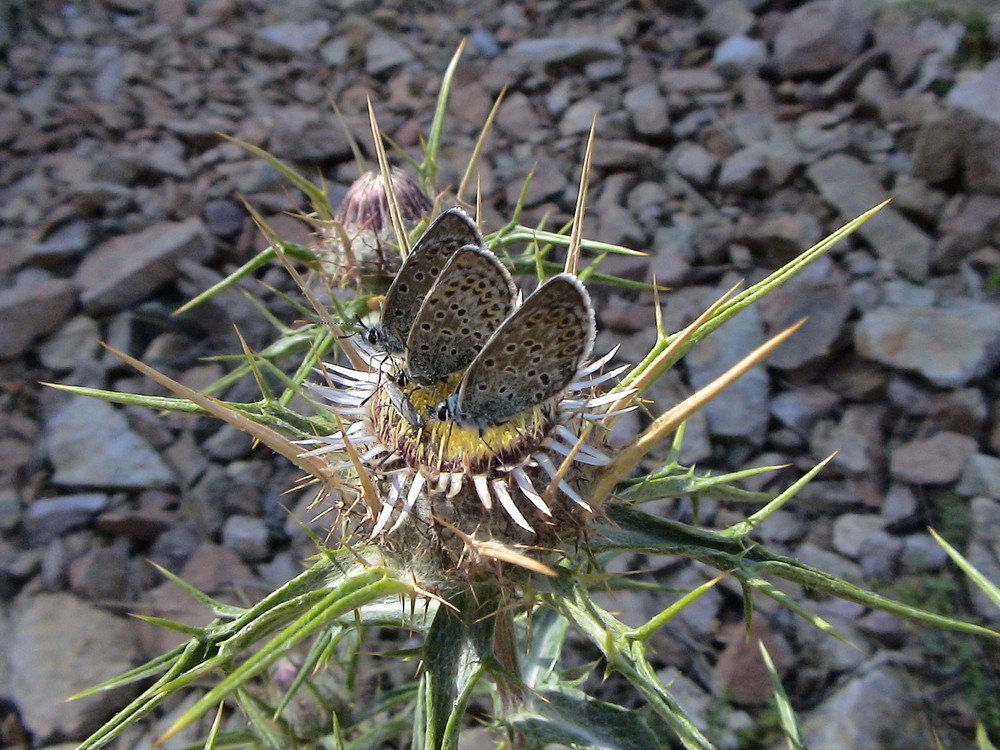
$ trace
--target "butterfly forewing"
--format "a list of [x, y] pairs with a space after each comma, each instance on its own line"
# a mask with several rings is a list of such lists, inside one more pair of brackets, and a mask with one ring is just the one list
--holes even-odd
[[431, 223], [412, 249], [395, 277], [384, 298], [379, 325], [369, 330], [367, 340], [377, 348], [390, 354], [402, 353], [414, 319], [424, 299], [452, 255], [460, 248], [466, 245], [482, 245], [482, 237], [472, 219], [459, 208], [454, 208], [442, 213]]
[[492, 334], [511, 313], [517, 290], [510, 275], [496, 256], [484, 248], [469, 245], [460, 249], [450, 259], [421, 305], [412, 325], [406, 344], [407, 373], [412, 380], [422, 385], [432, 385], [468, 366]]
[[499, 424], [563, 392], [591, 352], [595, 334], [594, 316], [587, 291], [576, 278], [566, 273], [551, 278], [526, 300], [496, 331], [470, 365], [454, 402], [454, 420], [475, 424], [482, 428]]

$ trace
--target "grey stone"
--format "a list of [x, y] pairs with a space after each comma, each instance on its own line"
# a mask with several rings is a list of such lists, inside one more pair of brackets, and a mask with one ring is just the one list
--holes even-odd
[[764, 185], [764, 179], [767, 175], [766, 152], [766, 147], [759, 144], [753, 144], [733, 153], [723, 161], [717, 179], [718, 188], [723, 191], [747, 194], [762, 192]]
[[825, 457], [836, 451], [836, 455], [833, 462], [840, 470], [853, 475], [870, 475], [881, 467], [884, 450], [884, 439], [881, 427], [882, 414], [879, 410], [861, 406], [851, 406], [846, 409], [840, 421], [836, 425], [824, 419], [816, 424], [810, 436], [810, 443], [813, 455], [820, 457]]
[[713, 65], [720, 75], [729, 78], [738, 78], [742, 76], [755, 73], [763, 67], [767, 60], [767, 47], [763, 41], [755, 39], [742, 35], [735, 35], [728, 38], [718, 44], [713, 54]]
[[91, 317], [80, 315], [71, 319], [41, 345], [38, 351], [41, 360], [45, 366], [55, 370], [72, 369], [93, 359], [99, 348], [99, 329], [97, 324]]
[[52, 480], [54, 484], [87, 487], [160, 487], [172, 485], [175, 481], [174, 475], [148, 443], [131, 430], [123, 414], [108, 403], [84, 397], [73, 397], [54, 412], [45, 425], [44, 448], [56, 470]]
[[[858, 159], [842, 154], [838, 154], [811, 165], [807, 170], [808, 176], [826, 200], [838, 209], [843, 221], [849, 221], [887, 199], [888, 195], [872, 174], [869, 168]], [[907, 220], [890, 205], [885, 207], [857, 230], [865, 238], [882, 260], [892, 264], [909, 277], [918, 281], [925, 279], [928, 273], [932, 239]]]
[[71, 561], [69, 568], [70, 589], [79, 596], [87, 600], [102, 602], [124, 601], [128, 595], [129, 557], [125, 549], [117, 546], [95, 548]]
[[[619, 204], [614, 197], [609, 197], [607, 192], [597, 201], [596, 210], [598, 225], [598, 234], [607, 242], [632, 247], [644, 244], [645, 234], [629, 210]], [[613, 267], [619, 263], [627, 264], [626, 268], [618, 267], [621, 271], [631, 271], [627, 277], [638, 275], [640, 279], [646, 276], [647, 260], [638, 258], [618, 258], [613, 260], [611, 265], [603, 266], [605, 273], [613, 273]]]
[[[885, 54], [884, 50], [875, 47], [857, 56], [840, 71], [822, 84], [820, 92], [824, 100], [833, 101], [844, 98], [849, 96], [854, 88], [877, 62], [883, 58]], [[869, 101], [859, 89], [858, 95], [861, 100], [878, 107], [878, 101]], [[886, 98], [895, 98], [894, 92], [889, 91]]]
[[[709, 403], [705, 409], [711, 432], [717, 436], [744, 439], [755, 444], [762, 442], [766, 434], [768, 418], [768, 377], [763, 367], [759, 366], [753, 368]], [[693, 348], [686, 358], [691, 385], [696, 389], [706, 386], [764, 341], [763, 327], [757, 307], [749, 307]], [[707, 306], [717, 296], [713, 293], [712, 300], [705, 300]]]
[[1000, 499], [1000, 458], [983, 453], [978, 453], [969, 456], [955, 490], [960, 495], [969, 497], [979, 495], [983, 495], [995, 499]]
[[540, 120], [527, 96], [517, 90], [507, 95], [496, 114], [496, 125], [505, 132], [520, 139], [525, 139], [537, 132], [540, 126]]
[[330, 40], [324, 44], [319, 51], [319, 55], [326, 64], [332, 67], [338, 67], [345, 64], [348, 61], [351, 49], [351, 40], [347, 37], [341, 36]]
[[872, 668], [851, 679], [805, 717], [801, 724], [803, 743], [812, 750], [843, 750], [847, 748], [864, 748], [868, 750], [907, 750], [925, 746], [929, 740], [921, 705], [914, 697], [903, 674], [896, 670], [873, 664]]
[[365, 68], [368, 73], [375, 76], [383, 75], [398, 67], [410, 62], [414, 59], [413, 54], [401, 39], [384, 34], [375, 34], [367, 43], [365, 47]]
[[771, 402], [771, 413], [782, 423], [801, 434], [807, 434], [819, 419], [832, 412], [840, 400], [837, 394], [821, 386], [806, 386], [789, 390], [774, 397]]
[[760, 303], [761, 314], [772, 334], [805, 319], [805, 325], [768, 358], [768, 364], [781, 369], [795, 369], [830, 353], [835, 342], [839, 339], [851, 310], [845, 275], [826, 256], [808, 266], [795, 276], [763, 298]]
[[842, 556], [807, 541], [796, 548], [795, 557], [802, 563], [848, 581], [861, 582], [861, 569], [858, 564]]
[[691, 268], [690, 261], [694, 255], [690, 240], [684, 238], [685, 232], [678, 232], [676, 227], [662, 227], [655, 232], [652, 243], [652, 252], [653, 256], [650, 266], [651, 280], [659, 284], [674, 285], [680, 284], [687, 276]]
[[[694, 633], [704, 636], [715, 631], [719, 609], [722, 605], [723, 599], [721, 592], [715, 589], [710, 589], [702, 596], [692, 602], [690, 606], [684, 608], [678, 613], [677, 618]], [[676, 573], [665, 578], [664, 584], [680, 591], [690, 591], [705, 583], [707, 579], [705, 572], [688, 565], [683, 567]]]
[[670, 122], [668, 106], [656, 83], [644, 83], [626, 91], [623, 97], [623, 105], [631, 114], [634, 127], [638, 134], [648, 137], [660, 137], [666, 135], [670, 128]]
[[943, 271], [955, 271], [969, 254], [985, 246], [1000, 246], [1000, 198], [983, 195], [972, 195], [963, 200], [953, 201], [944, 212], [945, 216], [940, 223], [939, 230], [941, 236], [932, 256], [934, 268]]
[[244, 457], [251, 449], [253, 440], [248, 433], [230, 424], [223, 424], [211, 437], [204, 441], [203, 448], [213, 457], [224, 461], [228, 461]]
[[265, 559], [270, 556], [269, 537], [269, 532], [264, 520], [258, 517], [242, 515], [232, 515], [226, 519], [222, 531], [222, 538], [223, 546], [236, 552], [244, 561], [253, 562]]
[[760, 533], [766, 541], [786, 544], [801, 539], [806, 532], [807, 526], [805, 520], [794, 512], [781, 509], [769, 515], [760, 528]]
[[984, 154], [994, 156], [1000, 152], [1000, 98], [996, 95], [1000, 87], [1000, 60], [993, 60], [982, 69], [959, 80], [956, 86], [947, 94], [946, 101], [951, 107], [968, 115], [965, 127], [960, 135], [962, 139], [960, 145], [966, 186], [970, 191], [1000, 194], [1000, 162], [995, 158], [983, 158]]
[[543, 66], [553, 64], [579, 64], [597, 60], [619, 57], [624, 54], [622, 44], [617, 38], [610, 36], [579, 36], [552, 37], [521, 40], [512, 45], [506, 53], [512, 58], [519, 59], [532, 66]]
[[912, 489], [904, 483], [893, 483], [887, 491], [880, 511], [887, 524], [908, 520], [914, 516], [918, 510], [917, 499]]
[[748, 10], [740, 0], [720, 0], [701, 21], [701, 30], [704, 36], [713, 41], [718, 41], [727, 37], [744, 34], [752, 28], [756, 20], [754, 14]]
[[925, 45], [919, 43], [914, 32], [914, 24], [907, 14], [882, 13], [877, 17], [874, 27], [876, 46], [888, 52], [890, 69], [896, 84], [901, 87], [911, 80], [927, 50]]
[[331, 117], [313, 107], [307, 107], [299, 105], [287, 105], [274, 113], [274, 125], [269, 138], [268, 150], [280, 158], [304, 162], [320, 162], [345, 157], [351, 153], [350, 145], [341, 124]]
[[[680, 460], [683, 465], [693, 465], [708, 458], [712, 452], [707, 419], [704, 410], [699, 410], [687, 418], [685, 429], [684, 440], [681, 447]], [[654, 414], [660, 414], [670, 409], [691, 395], [691, 391], [682, 382], [678, 371], [670, 370], [652, 383], [646, 395], [652, 400], [654, 407]]]
[[92, 242], [94, 233], [91, 223], [81, 219], [74, 219], [61, 225], [45, 237], [43, 241], [27, 249], [22, 259], [25, 263], [42, 265], [59, 262], [74, 258], [88, 248]]
[[100, 312], [124, 308], [146, 297], [152, 292], [175, 277], [177, 262], [182, 259], [201, 261], [207, 259], [212, 251], [202, 220], [193, 218], [180, 222], [161, 222], [135, 234], [118, 237], [98, 247], [84, 259], [77, 271], [75, 280], [81, 290], [81, 301], [89, 312]]
[[942, 307], [880, 307], [866, 313], [855, 327], [855, 343], [859, 354], [892, 367], [918, 372], [934, 384], [944, 387], [958, 387], [988, 372], [1000, 357], [1000, 306], [986, 303], [968, 303]]
[[928, 118], [922, 125], [914, 150], [913, 174], [935, 184], [952, 179], [960, 171], [967, 189], [971, 192], [1000, 194], [1000, 164], [996, 158], [983, 158], [984, 154], [1000, 154], [1000, 110], [995, 93], [1000, 85], [1000, 60], [994, 60], [981, 70], [970, 72], [958, 81], [947, 97], [948, 110], [935, 117]]
[[83, 493], [35, 500], [28, 506], [24, 515], [24, 529], [30, 543], [34, 545], [43, 544], [63, 534], [71, 529], [84, 525], [93, 519], [107, 507], [109, 499], [105, 493]]
[[887, 582], [894, 580], [904, 548], [904, 540], [889, 534], [881, 530], [874, 530], [861, 541], [857, 555], [862, 572], [866, 579]]
[[99, 692], [81, 700], [66, 702], [69, 696], [132, 669], [139, 655], [131, 625], [125, 618], [115, 616], [87, 604], [68, 594], [43, 594], [20, 599], [13, 609], [9, 636], [5, 644], [11, 668], [11, 687], [23, 720], [38, 742], [64, 737], [81, 738], [94, 730], [116, 710], [122, 707], [140, 689], [138, 683]]
[[774, 40], [775, 61], [784, 77], [811, 73], [821, 73], [835, 70], [849, 63], [861, 50], [868, 28], [869, 9], [866, 4], [847, 0], [814, 0], [798, 8], [786, 17]]
[[272, 560], [260, 563], [256, 567], [258, 573], [268, 586], [274, 589], [278, 588], [294, 578], [303, 571], [303, 564], [291, 553], [286, 551], [275, 554]]
[[301, 54], [306, 55], [314, 52], [329, 34], [331, 29], [329, 21], [321, 19], [305, 22], [289, 21], [262, 27], [255, 32], [256, 37], [265, 44], [267, 48], [273, 51], [279, 51], [290, 54]]
[[231, 237], [238, 234], [242, 229], [248, 217], [246, 209], [228, 200], [216, 199], [206, 202], [203, 214], [207, 229], [211, 234], [221, 237]]
[[22, 514], [20, 502], [17, 495], [13, 489], [4, 489], [0, 491], [0, 531], [7, 532], [11, 531], [20, 523]]
[[897, 175], [892, 191], [893, 199], [893, 205], [925, 222], [936, 223], [948, 196], [941, 191], [931, 188], [927, 182], [916, 177], [902, 173]]
[[960, 475], [967, 460], [976, 452], [978, 445], [976, 440], [968, 436], [950, 432], [941, 432], [928, 438], [915, 440], [895, 448], [891, 453], [890, 462], [890, 472], [893, 478], [915, 484], [944, 484], [956, 481]]
[[928, 426], [975, 436], [979, 435], [988, 417], [989, 407], [981, 389], [972, 387], [934, 395], [932, 399], [931, 418], [928, 422]]
[[661, 181], [642, 181], [627, 193], [626, 205], [635, 216], [644, 230], [653, 231], [662, 228], [668, 222], [670, 214], [669, 206], [670, 196]]
[[24, 353], [36, 338], [52, 331], [62, 322], [72, 309], [76, 298], [76, 289], [71, 281], [53, 279], [31, 284], [25, 284], [0, 291], [0, 358], [12, 358]]
[[719, 162], [715, 155], [696, 143], [684, 142], [676, 147], [673, 152], [673, 165], [679, 174], [699, 187], [707, 187], [711, 185], [713, 177], [718, 167]]
[[897, 280], [887, 280], [883, 286], [883, 295], [886, 307], [919, 308], [932, 306], [937, 298], [935, 291], [930, 287]]
[[478, 51], [481, 56], [488, 59], [492, 59], [500, 54], [501, 49], [495, 38], [488, 30], [481, 28], [475, 28], [469, 35], [469, 40]]
[[662, 70], [659, 75], [660, 82], [668, 92], [679, 93], [688, 93], [718, 91], [724, 89], [726, 85], [724, 80], [716, 71], [706, 68], [674, 68]]
[[812, 214], [804, 212], [780, 213], [762, 220], [745, 221], [738, 239], [749, 246], [758, 257], [762, 257], [769, 266], [779, 266], [789, 262], [821, 239], [823, 234], [818, 221]]
[[834, 521], [833, 530], [833, 547], [837, 552], [853, 559], [858, 559], [862, 548], [867, 539], [876, 533], [882, 531], [885, 521], [882, 517], [872, 514], [860, 514], [848, 513], [840, 516]]
[[[560, 135], [565, 136], [579, 135], [589, 133], [595, 116], [599, 120], [604, 107], [597, 99], [589, 98], [576, 102], [568, 107], [558, 125]], [[599, 127], [597, 133], [601, 132]]]
[[886, 73], [880, 69], [874, 69], [868, 71], [857, 87], [856, 95], [858, 100], [877, 111], [881, 122], [887, 124], [899, 119], [901, 115], [901, 108], [898, 91], [894, 88]]
[[624, 140], [610, 140], [599, 138], [595, 138], [592, 166], [599, 169], [616, 170], [634, 170], [647, 169], [651, 164], [656, 164], [662, 160], [662, 152], [650, 145], [634, 141]]
[[930, 534], [921, 532], [908, 535], [905, 539], [900, 562], [904, 573], [920, 573], [935, 572], [941, 570], [949, 559], [947, 553]]
[[625, 73], [625, 63], [622, 57], [603, 60], [599, 60], [590, 62], [585, 65], [583, 73], [586, 80], [593, 82], [606, 81], [614, 79], [620, 79]]
[[[548, 199], [557, 197], [562, 195], [568, 186], [569, 182], [564, 172], [554, 160], [544, 156], [539, 158], [534, 172], [532, 181], [526, 194], [524, 205], [529, 208], [537, 205]], [[507, 183], [506, 198], [509, 206], [513, 206], [517, 203], [527, 172], [522, 172], [514, 175]]]

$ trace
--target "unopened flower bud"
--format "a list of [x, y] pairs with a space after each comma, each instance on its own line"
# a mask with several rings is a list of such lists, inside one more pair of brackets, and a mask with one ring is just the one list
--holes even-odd
[[[359, 282], [363, 288], [394, 273], [402, 260], [397, 249], [389, 208], [388, 192], [382, 173], [370, 171], [362, 175], [351, 185], [336, 214], [336, 225], [322, 228], [317, 250], [321, 258], [321, 268], [334, 285], [340, 286], [346, 283]], [[391, 189], [396, 199], [405, 230], [408, 231], [432, 210], [432, 203], [414, 179], [397, 167], [391, 169]]]

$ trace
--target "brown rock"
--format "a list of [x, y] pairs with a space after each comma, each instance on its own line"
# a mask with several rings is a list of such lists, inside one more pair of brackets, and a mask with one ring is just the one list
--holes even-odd
[[977, 441], [969, 436], [951, 432], [941, 432], [929, 438], [910, 442], [899, 447], [892, 451], [890, 461], [890, 472], [893, 478], [915, 484], [944, 484], [956, 481], [959, 477], [966, 462], [978, 449]]
[[871, 475], [882, 469], [883, 464], [884, 438], [881, 425], [884, 413], [881, 409], [864, 406], [855, 406], [847, 409], [839, 424], [834, 425], [824, 420], [818, 423], [814, 429], [810, 441], [813, 454], [818, 457], [825, 457], [836, 451], [837, 455], [831, 464], [849, 474]]
[[174, 277], [179, 259], [204, 260], [211, 254], [211, 245], [206, 231], [200, 219], [190, 219], [180, 222], [161, 222], [133, 235], [118, 237], [98, 247], [83, 260], [74, 279], [81, 289], [81, 300], [90, 313], [124, 308], [143, 298]]
[[835, 341], [839, 338], [851, 309], [845, 275], [827, 258], [821, 258], [761, 300], [761, 314], [772, 335], [806, 318], [805, 325], [767, 359], [769, 365], [784, 369], [795, 369], [829, 353]]
[[761, 643], [767, 650], [780, 677], [786, 675], [794, 661], [792, 651], [785, 637], [771, 629], [762, 616], [753, 617], [749, 635], [743, 623], [735, 623], [725, 626], [719, 635], [727, 644], [716, 665], [713, 677], [713, 686], [717, 692], [738, 705], [744, 706], [761, 705], [773, 699], [773, 687], [760, 650]]
[[72, 282], [65, 280], [50, 280], [34, 284], [20, 286], [0, 291], [0, 358], [10, 358], [18, 356], [25, 351], [34, 339], [55, 329], [66, 317], [72, 309], [75, 298], [75, 288]]
[[813, 0], [789, 14], [775, 38], [774, 47], [775, 59], [783, 75], [790, 76], [831, 71], [847, 64], [860, 52], [867, 30], [869, 12], [865, 4], [846, 0]]
[[917, 371], [934, 384], [944, 387], [960, 386], [988, 372], [1000, 356], [1000, 308], [986, 303], [972, 303], [943, 308], [918, 306], [894, 307], [880, 307], [867, 312], [855, 327], [854, 336], [858, 352], [863, 356], [896, 368]]
[[138, 655], [130, 625], [125, 618], [115, 616], [91, 606], [68, 594], [45, 594], [21, 599], [14, 608], [10, 634], [5, 643], [11, 663], [11, 688], [25, 723], [39, 742], [60, 737], [81, 737], [94, 730], [137, 691], [138, 683], [100, 692], [78, 701], [65, 702], [70, 695], [118, 675], [132, 668]]
[[[868, 167], [856, 158], [842, 154], [837, 154], [810, 166], [807, 171], [810, 179], [828, 202], [838, 208], [842, 221], [848, 221], [877, 205], [889, 197]], [[857, 230], [883, 260], [893, 264], [909, 277], [919, 281], [927, 277], [932, 240], [921, 230], [907, 220], [892, 207], [887, 206]]]
[[932, 257], [935, 269], [945, 271], [953, 271], [957, 269], [960, 262], [972, 252], [986, 245], [1000, 245], [1000, 198], [984, 195], [972, 195], [962, 202], [958, 211], [944, 220], [940, 227], [941, 238], [934, 249]]

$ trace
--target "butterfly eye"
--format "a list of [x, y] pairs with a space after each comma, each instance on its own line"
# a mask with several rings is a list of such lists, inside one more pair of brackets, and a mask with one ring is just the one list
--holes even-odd
[[380, 336], [379, 335], [379, 331], [375, 328], [370, 328], [364, 332], [364, 337], [367, 343], [374, 346], [379, 343]]
[[449, 410], [447, 401], [441, 401], [435, 408], [436, 416], [438, 420], [443, 422], [448, 420], [449, 414]]

